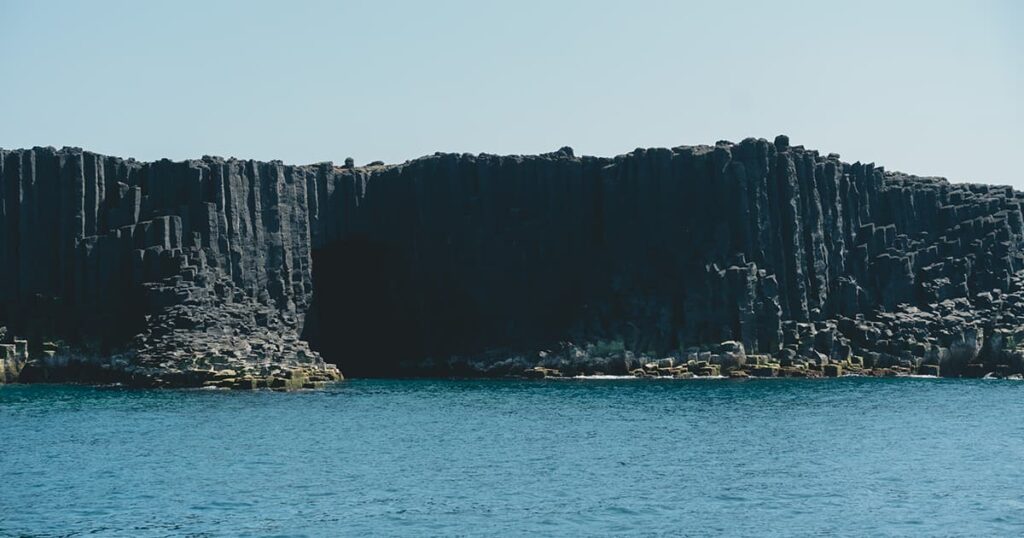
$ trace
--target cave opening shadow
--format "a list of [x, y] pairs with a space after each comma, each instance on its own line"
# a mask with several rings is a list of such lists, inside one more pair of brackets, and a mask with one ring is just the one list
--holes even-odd
[[360, 238], [353, 238], [336, 241], [312, 252], [313, 272], [313, 293], [302, 336], [328, 362], [335, 364], [349, 377], [379, 377], [393, 374], [398, 361], [419, 354], [419, 329], [411, 302], [414, 297], [410, 266], [396, 250], [380, 243]]
[[583, 309], [583, 279], [571, 270], [572, 264], [523, 266], [512, 263], [491, 263], [485, 269], [429, 252], [414, 262], [408, 249], [392, 243], [355, 237], [336, 241], [312, 251], [313, 295], [301, 336], [328, 362], [336, 364], [347, 377], [440, 376], [473, 374], [460, 369], [459, 361], [449, 362], [452, 357], [472, 357], [481, 353], [504, 350], [530, 350], [557, 343], [567, 335], [574, 320], [579, 320]]

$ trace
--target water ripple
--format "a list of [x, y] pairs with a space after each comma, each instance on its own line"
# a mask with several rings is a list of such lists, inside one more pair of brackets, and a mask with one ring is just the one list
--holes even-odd
[[1024, 453], [1024, 383], [931, 379], [770, 380], [649, 383], [635, 380], [591, 379], [542, 382], [494, 381], [349, 381], [324, 391], [289, 394], [210, 391], [139, 391], [118, 387], [0, 386], [0, 535], [65, 536], [212, 536], [473, 535], [787, 536], [792, 535], [1018, 535], [1024, 526], [1023, 469], [1017, 464]]

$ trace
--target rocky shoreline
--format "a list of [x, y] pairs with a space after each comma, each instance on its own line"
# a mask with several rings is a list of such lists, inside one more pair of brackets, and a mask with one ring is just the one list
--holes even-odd
[[[404, 375], [431, 377], [547, 379], [585, 377], [620, 377], [690, 379], [725, 378], [733, 379], [766, 378], [906, 377], [911, 376], [1024, 379], [1024, 344], [1024, 332], [960, 322], [945, 341], [934, 335], [918, 341], [894, 320], [912, 328], [935, 313], [912, 310], [899, 315], [880, 314], [888, 323], [844, 319], [813, 324], [785, 323], [789, 343], [776, 354], [747, 353], [741, 341], [727, 341], [705, 348], [694, 348], [657, 357], [628, 351], [621, 342], [602, 342], [580, 346], [565, 342], [555, 348], [526, 354], [498, 350], [476, 357], [450, 357], [443, 361], [425, 360], [398, 365]], [[0, 383], [65, 383], [116, 384], [140, 388], [218, 388], [242, 390], [270, 389], [280, 391], [323, 388], [327, 383], [345, 379], [341, 372], [285, 330], [282, 336], [267, 332], [262, 340], [250, 334], [243, 340], [224, 332], [207, 337], [169, 328], [158, 338], [151, 334], [140, 335], [133, 350], [107, 356], [82, 354], [63, 344], [42, 341], [37, 347], [0, 329]], [[895, 354], [890, 340], [874, 339], [851, 341], [848, 333], [863, 334], [872, 331], [900, 343]], [[214, 316], [216, 308], [199, 311]]]
[[224, 345], [233, 343], [230, 338], [220, 340], [204, 351], [191, 353], [186, 349], [169, 350], [158, 362], [139, 356], [135, 350], [113, 355], [84, 354], [59, 343], [45, 342], [30, 351], [29, 341], [6, 335], [5, 328], [0, 328], [0, 385], [12, 383], [67, 383], [100, 385], [115, 384], [139, 388], [219, 388], [244, 390], [267, 389], [282, 391], [323, 388], [329, 382], [342, 381], [344, 377], [336, 366], [325, 363], [315, 353], [298, 351], [287, 360], [263, 360], [256, 363], [245, 356], [252, 351], [252, 342], [241, 342], [237, 348], [228, 348]]
[[[671, 357], [641, 363], [635, 358], [627, 359], [626, 365], [634, 366], [624, 376], [620, 370], [613, 370], [611, 374], [601, 370], [582, 369], [569, 365], [565, 370], [539, 365], [524, 369], [518, 377], [532, 379], [625, 377], [648, 378], [694, 379], [799, 378], [875, 377], [880, 378], [907, 377], [943, 377], [941, 367], [936, 364], [905, 362], [884, 366], [866, 361], [863, 357], [854, 356], [844, 360], [820, 360], [794, 359], [782, 360], [766, 355], [743, 355], [742, 344], [735, 342], [723, 342], [721, 348], [731, 350], [722, 353], [704, 352], [690, 352], [684, 360]], [[959, 378], [974, 378], [1024, 380], [1024, 373], [1007, 365], [992, 365], [977, 364]]]
[[[620, 377], [692, 379], [697, 378], [829, 378], [855, 376], [870, 377], [901, 377], [916, 376], [962, 378], [990, 378], [1024, 379], [1024, 347], [1017, 345], [1024, 333], [1000, 329], [986, 340], [970, 326], [961, 327], [960, 341], [955, 341], [951, 348], [939, 345], [936, 339], [923, 344], [911, 339], [902, 341], [902, 352], [872, 351], [851, 343], [831, 322], [816, 325], [802, 324], [792, 328], [805, 336], [805, 345], [786, 347], [776, 354], [747, 353], [740, 341], [726, 341], [714, 346], [658, 356], [633, 353], [616, 344], [605, 342], [583, 346], [565, 343], [555, 349], [526, 354], [495, 353], [479, 357], [453, 357], [445, 361], [422, 361], [401, 366], [415, 375], [431, 376], [538, 379], [611, 376]], [[863, 324], [859, 330], [878, 329], [876, 324]]]

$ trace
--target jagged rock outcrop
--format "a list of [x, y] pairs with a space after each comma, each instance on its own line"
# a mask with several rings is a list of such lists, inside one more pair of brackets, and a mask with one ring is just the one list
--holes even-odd
[[26, 340], [18, 339], [8, 335], [5, 327], [0, 327], [0, 384], [15, 382], [19, 380], [21, 372], [28, 361], [29, 357], [28, 352], [28, 343]]
[[793, 146], [781, 135], [773, 142], [751, 138], [737, 144], [638, 150], [615, 158], [577, 157], [570, 148], [535, 156], [436, 154], [397, 165], [299, 166], [208, 157], [193, 161], [144, 163], [103, 156], [73, 148], [0, 151], [0, 324], [29, 341], [30, 354], [40, 356], [42, 342], [61, 340], [60, 352], [30, 363], [21, 377], [57, 379], [69, 361], [92, 364], [98, 372], [143, 384], [272, 384], [274, 379], [322, 380], [337, 377], [332, 362], [351, 375], [502, 375], [540, 364], [583, 372], [626, 372], [654, 357], [734, 367], [739, 353], [712, 351], [733, 340], [747, 354], [773, 356], [784, 363], [861, 361], [880, 366], [935, 364], [947, 375], [1019, 371], [1024, 320], [1021, 194], [1008, 187], [951, 184], [942, 179], [914, 177]]

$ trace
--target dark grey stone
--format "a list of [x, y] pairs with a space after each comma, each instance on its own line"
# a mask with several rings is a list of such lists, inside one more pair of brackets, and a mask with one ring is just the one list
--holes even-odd
[[1023, 194], [1002, 186], [951, 184], [943, 179], [912, 176], [794, 146], [782, 134], [772, 142], [753, 138], [707, 146], [643, 149], [612, 158], [577, 156], [570, 147], [533, 157], [438, 153], [398, 165], [290, 165], [210, 157], [182, 162], [139, 162], [97, 155], [77, 148], [0, 150], [0, 324], [31, 341], [60, 340], [83, 353], [122, 358], [133, 367], [193, 369], [207, 350], [238, 355], [243, 363], [271, 369], [283, 364], [323, 364], [320, 355], [352, 375], [500, 375], [528, 364], [543, 350], [565, 372], [623, 368], [637, 360], [686, 357], [682, 349], [719, 350], [724, 340], [749, 354], [775, 355], [789, 363], [805, 356], [893, 364], [930, 357], [946, 376], [987, 369], [989, 364], [1021, 364], [1017, 326], [1024, 318]]

